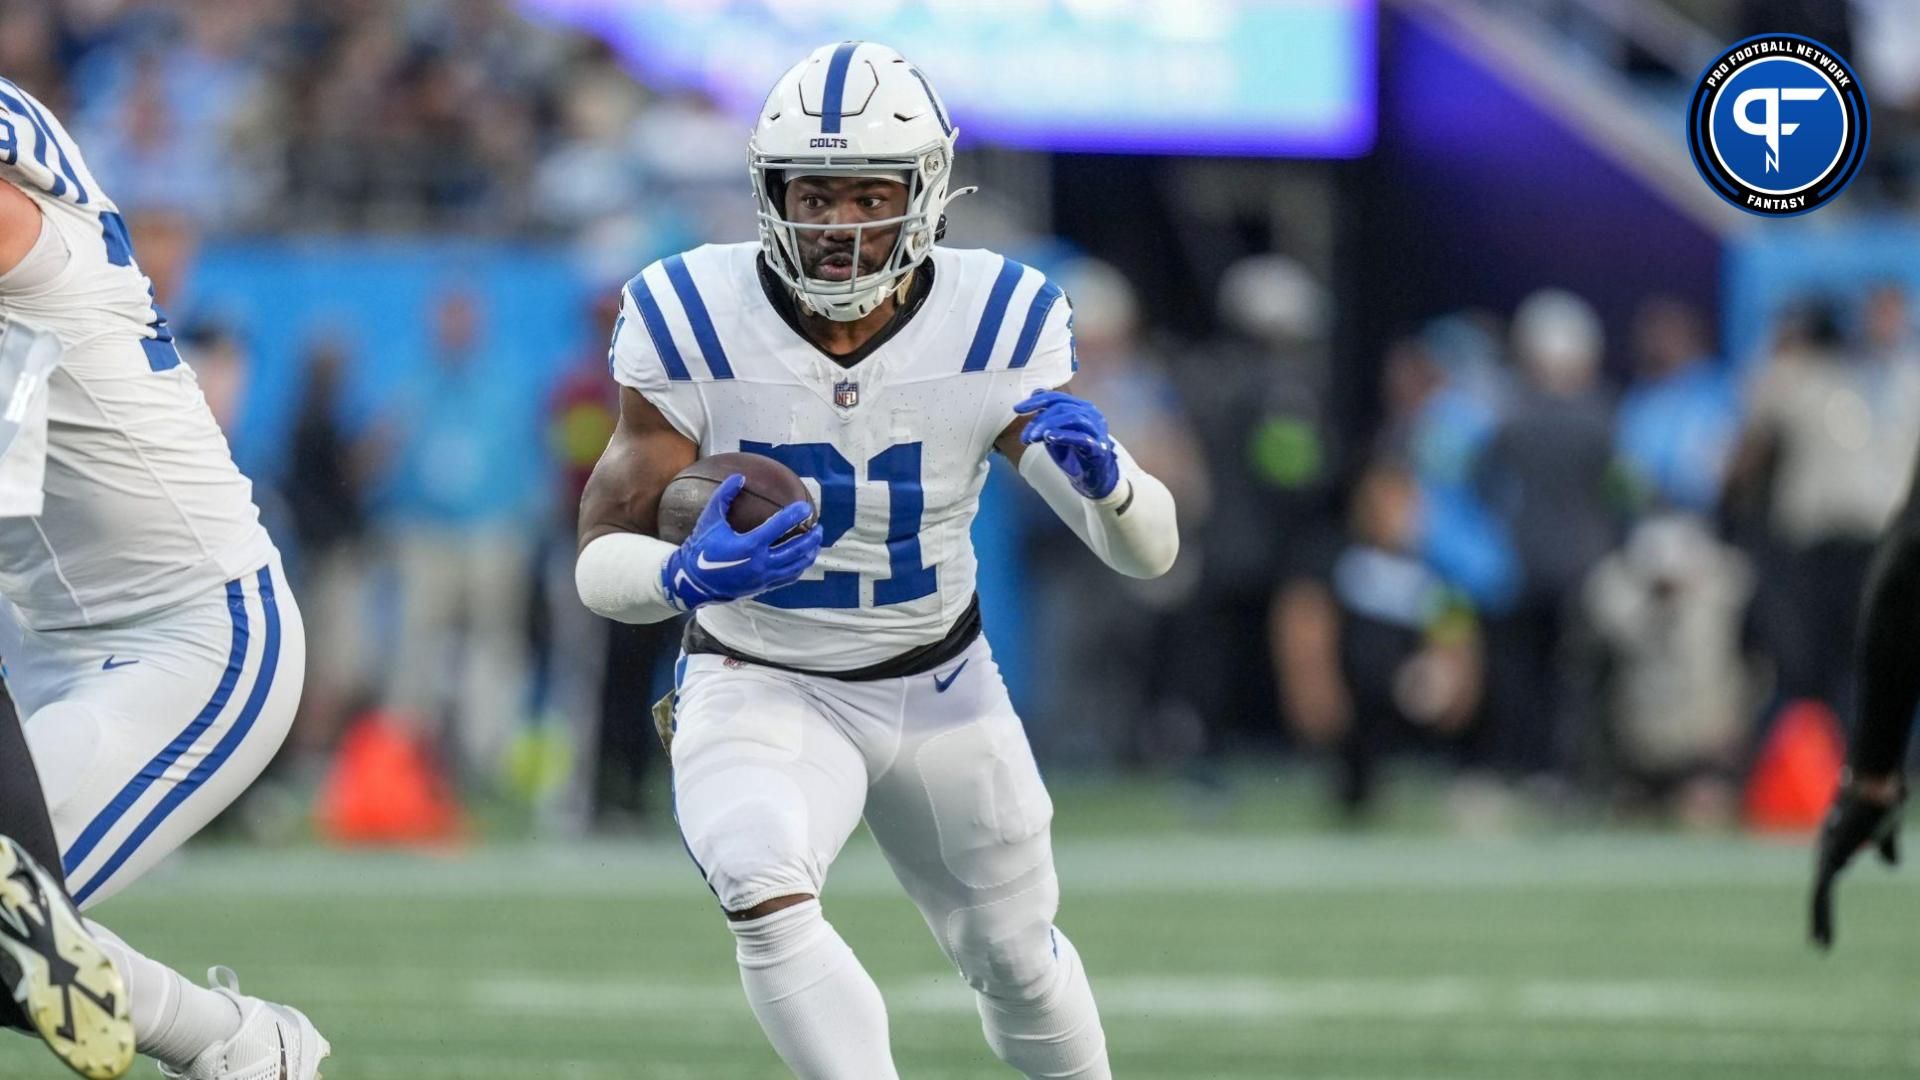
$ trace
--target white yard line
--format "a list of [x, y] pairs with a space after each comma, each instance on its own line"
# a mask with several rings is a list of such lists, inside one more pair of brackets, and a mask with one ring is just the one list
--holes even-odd
[[[1660, 836], [1576, 835], [1500, 842], [1474, 842], [1445, 838], [1274, 838], [1201, 836], [1059, 839], [1056, 847], [1061, 876], [1070, 892], [1140, 895], [1217, 894], [1224, 890], [1301, 893], [1397, 888], [1468, 891], [1546, 889], [1578, 892], [1641, 888], [1801, 884], [1811, 859], [1804, 845]], [[383, 898], [522, 895], [635, 896], [693, 895], [705, 892], [677, 842], [649, 841], [625, 845], [488, 847], [446, 856], [326, 851], [192, 850], [176, 858], [142, 885], [142, 896], [159, 899], [241, 891], [267, 896], [379, 897]], [[827, 892], [840, 895], [895, 895], [899, 888], [871, 843], [855, 842], [834, 867]], [[1920, 876], [1880, 878], [1899, 888], [1920, 889]]]
[[[1101, 977], [1095, 988], [1103, 1014], [1132, 1020], [1243, 1023], [1379, 1018], [1404, 1022], [1457, 1018], [1523, 1023], [1651, 1024], [1708, 1027], [1743, 1023], [1784, 1032], [1894, 1031], [1916, 1012], [1898, 1004], [1872, 1016], [1861, 1016], [1855, 1003], [1824, 1003], [1785, 992], [1690, 980], [1621, 980], [1507, 979], [1461, 976], [1327, 979], [1242, 976], [1134, 976]], [[482, 978], [469, 989], [467, 1003], [477, 1011], [536, 1016], [610, 1017], [668, 1013], [682, 1017], [711, 1012], [745, 1014], [739, 986], [731, 983], [678, 984], [646, 978], [557, 978], [528, 974]], [[933, 976], [889, 982], [883, 989], [890, 1013], [969, 1016], [974, 1010], [972, 993], [956, 976]]]

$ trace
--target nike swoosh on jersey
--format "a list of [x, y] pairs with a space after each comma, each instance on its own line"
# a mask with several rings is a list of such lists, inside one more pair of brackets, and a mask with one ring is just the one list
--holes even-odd
[[953, 684], [970, 661], [964, 661], [943, 680], [937, 673], [933, 678], [936, 692], [943, 693]]
[[713, 562], [708, 560], [704, 552], [699, 552], [696, 558], [696, 567], [703, 570], [711, 570], [728, 568], [742, 565], [748, 562], [750, 558], [745, 558], [724, 562]]
[[115, 662], [114, 656], [110, 654], [102, 664], [101, 670], [108, 671], [139, 663], [139, 659], [132, 659], [123, 661]]

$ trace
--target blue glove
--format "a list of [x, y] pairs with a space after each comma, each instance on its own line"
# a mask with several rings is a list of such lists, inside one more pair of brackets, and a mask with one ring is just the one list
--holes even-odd
[[1106, 498], [1118, 484], [1120, 467], [1104, 416], [1090, 402], [1060, 391], [1041, 391], [1033, 394], [1015, 406], [1016, 413], [1035, 413], [1020, 438], [1025, 446], [1044, 441], [1047, 452], [1080, 494], [1091, 499]]
[[814, 513], [810, 504], [803, 501], [788, 505], [748, 533], [735, 532], [726, 518], [730, 505], [745, 483], [745, 476], [734, 473], [716, 489], [689, 536], [663, 565], [661, 580], [666, 597], [672, 605], [684, 612], [705, 604], [743, 599], [798, 580], [812, 564], [822, 548], [823, 531], [817, 523], [800, 535], [776, 545], [777, 540], [805, 522]]

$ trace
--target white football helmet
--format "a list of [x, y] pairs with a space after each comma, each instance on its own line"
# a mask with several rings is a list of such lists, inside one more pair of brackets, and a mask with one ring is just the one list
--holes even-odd
[[[768, 265], [806, 310], [837, 321], [854, 321], [868, 314], [926, 258], [942, 230], [947, 203], [974, 188], [948, 192], [957, 132], [929, 81], [894, 49], [874, 43], [850, 41], [820, 47], [780, 78], [766, 100], [749, 145], [749, 167], [757, 202], [760, 240]], [[850, 280], [832, 281], [809, 277], [803, 271], [798, 241], [801, 231], [846, 230], [847, 225], [795, 223], [784, 217], [784, 189], [791, 176], [877, 176], [902, 182], [909, 191], [905, 215], [853, 225], [856, 253], [867, 231], [900, 228], [891, 256], [877, 271], [864, 273], [857, 260]]]

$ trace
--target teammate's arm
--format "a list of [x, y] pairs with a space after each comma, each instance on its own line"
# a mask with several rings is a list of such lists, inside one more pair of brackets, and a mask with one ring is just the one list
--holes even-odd
[[686, 542], [676, 546], [656, 537], [659, 498], [674, 476], [697, 458], [697, 447], [639, 392], [623, 385], [617, 429], [589, 479], [582, 497], [575, 585], [584, 604], [599, 615], [627, 623], [656, 623], [704, 604], [742, 599], [798, 579], [817, 557], [824, 536], [819, 526], [785, 542], [775, 543], [812, 514], [805, 501], [782, 509], [755, 529], [739, 534], [727, 522], [727, 510], [744, 482], [737, 474], [718, 487]]
[[1090, 549], [1112, 568], [1134, 578], [1153, 578], [1168, 572], [1177, 556], [1179, 542], [1173, 497], [1163, 483], [1140, 467], [1109, 432], [1103, 415], [1090, 403], [1060, 389], [1034, 393], [1014, 407], [1017, 415], [996, 440], [995, 447], [1016, 464], [1021, 475]]
[[1828, 947], [1833, 939], [1832, 890], [1838, 874], [1860, 849], [1874, 844], [1887, 864], [1898, 862], [1898, 837], [1906, 791], [1903, 769], [1916, 709], [1920, 707], [1920, 666], [1912, 661], [1913, 642], [1920, 637], [1920, 463], [1916, 463], [1915, 488], [1910, 490], [1906, 506], [1884, 534], [1872, 565], [1863, 604], [1862, 636], [1857, 658], [1860, 704], [1849, 744], [1847, 776], [1821, 831], [1811, 916], [1813, 940]]

